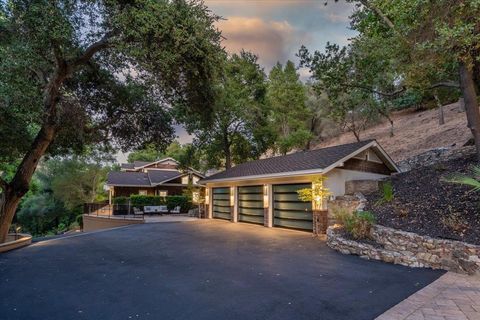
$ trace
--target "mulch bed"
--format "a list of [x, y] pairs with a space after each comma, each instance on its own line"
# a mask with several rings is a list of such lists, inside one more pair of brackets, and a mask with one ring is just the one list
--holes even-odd
[[430, 166], [418, 168], [392, 177], [391, 179], [394, 190], [394, 198], [391, 202], [377, 203], [382, 197], [382, 191], [368, 196], [368, 210], [375, 214], [378, 224], [390, 227], [433, 237], [462, 241], [474, 244], [480, 245], [480, 192], [470, 192], [471, 188], [466, 186], [441, 181], [455, 173], [461, 173], [471, 175], [471, 167], [477, 163], [473, 154], [465, 157], [441, 162]]

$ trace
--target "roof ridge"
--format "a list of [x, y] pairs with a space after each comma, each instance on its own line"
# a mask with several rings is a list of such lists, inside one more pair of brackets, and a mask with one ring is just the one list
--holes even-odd
[[303, 150], [295, 152], [290, 153], [285, 155], [278, 155], [266, 158], [253, 160], [241, 163], [232, 167], [231, 169], [246, 164], [257, 162], [284, 157], [287, 157], [303, 153], [309, 153], [319, 151], [323, 151], [329, 149], [347, 146], [357, 144], [367, 144], [373, 141], [377, 141], [374, 139], [369, 139], [367, 140], [361, 140], [363, 141], [349, 143], [321, 148], [309, 150]]

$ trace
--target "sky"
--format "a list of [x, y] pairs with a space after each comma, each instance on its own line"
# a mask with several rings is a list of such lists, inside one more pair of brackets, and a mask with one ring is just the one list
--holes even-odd
[[[325, 6], [325, 0], [205, 0], [205, 3], [212, 12], [222, 17], [217, 26], [224, 38], [222, 43], [228, 53], [234, 53], [244, 49], [258, 55], [260, 64], [264, 67], [266, 74], [278, 62], [285, 64], [286, 60], [291, 60], [298, 64], [298, 60], [295, 55], [303, 44], [311, 51], [322, 50], [328, 42], [344, 45], [356, 34], [349, 27], [349, 16], [354, 8], [352, 4], [347, 3], [343, 0], [336, 2], [332, 0]], [[192, 141], [192, 137], [188, 135], [184, 128], [176, 125], [176, 134], [180, 143], [187, 143]], [[308, 70], [299, 70], [302, 80], [308, 80]], [[117, 158], [120, 162], [125, 162], [127, 156], [120, 153]]]

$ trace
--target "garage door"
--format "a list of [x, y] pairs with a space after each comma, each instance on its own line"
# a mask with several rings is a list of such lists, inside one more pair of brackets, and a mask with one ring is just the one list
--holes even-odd
[[260, 224], [264, 224], [263, 192], [263, 186], [247, 186], [238, 188], [238, 220], [242, 222], [246, 222]]
[[231, 218], [230, 195], [230, 187], [225, 187], [223, 188], [213, 188], [213, 218], [216, 218], [230, 220]]
[[299, 200], [297, 190], [305, 188], [311, 188], [311, 184], [290, 184], [286, 185], [273, 185], [274, 199], [274, 219], [273, 224], [277, 227], [282, 227], [313, 231], [312, 207], [311, 202], [304, 202]]

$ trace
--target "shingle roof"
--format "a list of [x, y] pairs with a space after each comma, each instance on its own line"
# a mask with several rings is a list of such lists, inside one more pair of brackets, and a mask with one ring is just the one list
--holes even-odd
[[150, 186], [151, 184], [147, 173], [139, 172], [109, 172], [107, 178], [107, 185], [116, 185], [137, 186]]
[[175, 170], [149, 170], [148, 173], [150, 180], [152, 184], [158, 184], [172, 179], [181, 175], [183, 174], [179, 171]]
[[322, 169], [326, 168], [359, 149], [372, 142], [372, 140], [358, 142], [330, 147], [314, 150], [298, 152], [283, 156], [279, 156], [253, 161], [240, 164], [229, 169], [210, 176], [200, 181], [202, 183], [212, 180], [264, 175], [307, 170]]
[[147, 172], [109, 172], [107, 178], [107, 185], [139, 186], [151, 186], [165, 182], [183, 174], [179, 171], [175, 170], [150, 170]]
[[134, 164], [132, 163], [122, 163], [121, 166], [122, 169], [134, 169]]

